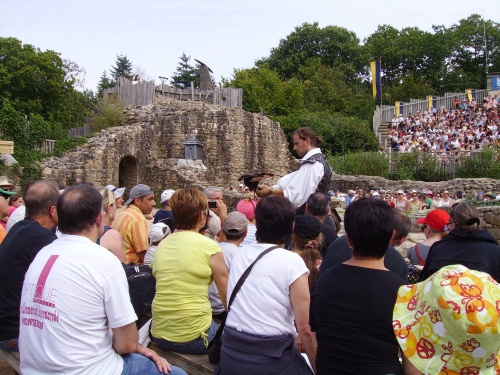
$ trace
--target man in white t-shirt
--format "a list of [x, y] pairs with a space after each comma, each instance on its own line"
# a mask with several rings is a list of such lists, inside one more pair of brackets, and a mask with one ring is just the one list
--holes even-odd
[[69, 374], [157, 374], [161, 373], [186, 374], [182, 369], [171, 367], [169, 363], [154, 352], [137, 344], [138, 336], [135, 322], [137, 318], [131, 303], [124, 271], [118, 259], [111, 253], [94, 242], [103, 234], [103, 221], [102, 198], [98, 191], [89, 185], [78, 185], [67, 188], [56, 203], [61, 237], [40, 250], [27, 271], [24, 282], [20, 308], [20, 333], [19, 344], [22, 373], [26, 375], [62, 373]]

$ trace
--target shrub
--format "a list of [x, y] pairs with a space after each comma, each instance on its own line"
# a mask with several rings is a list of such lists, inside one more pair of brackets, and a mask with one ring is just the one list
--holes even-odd
[[97, 132], [103, 129], [116, 126], [122, 126], [125, 120], [124, 106], [121, 103], [118, 98], [108, 98], [110, 97], [103, 99], [97, 104], [95, 112], [89, 119], [90, 127], [93, 132]]
[[55, 144], [53, 155], [57, 157], [61, 156], [68, 151], [78, 146], [87, 142], [87, 137], [80, 136], [78, 137], [70, 138], [68, 139], [58, 140]]
[[488, 148], [478, 152], [472, 152], [470, 157], [464, 158], [460, 161], [456, 171], [456, 177], [471, 178], [478, 178], [485, 177], [497, 179], [500, 179], [500, 163], [498, 151], [498, 148]]
[[335, 173], [347, 175], [357, 175], [380, 176], [388, 179], [389, 171], [389, 161], [387, 155], [376, 152], [362, 152], [360, 153], [349, 153], [342, 155], [333, 156], [327, 153], [327, 158]]

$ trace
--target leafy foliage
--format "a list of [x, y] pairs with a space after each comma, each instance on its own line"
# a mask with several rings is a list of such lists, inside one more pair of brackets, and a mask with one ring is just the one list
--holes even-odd
[[294, 131], [300, 127], [307, 126], [314, 130], [318, 135], [322, 137], [324, 143], [321, 147], [326, 152], [334, 155], [358, 151], [372, 151], [376, 150], [378, 146], [378, 142], [373, 132], [368, 127], [367, 123], [355, 118], [346, 117], [339, 115], [333, 115], [325, 112], [323, 113], [303, 113], [290, 116], [279, 116], [273, 117], [273, 120], [280, 122], [282, 128], [290, 140]]
[[125, 118], [124, 107], [118, 99], [110, 98], [104, 98], [97, 104], [95, 112], [89, 119], [90, 127], [93, 132], [96, 132], [110, 127], [119, 126], [123, 125]]
[[234, 79], [229, 83], [233, 87], [240, 87], [244, 89], [243, 102], [243, 108], [248, 111], [253, 112], [262, 112], [268, 115], [273, 115], [280, 116], [287, 115], [300, 110], [304, 109], [304, 101], [302, 88], [298, 80], [294, 79], [287, 81], [282, 81], [277, 73], [265, 67], [263, 68], [256, 68], [239, 70], [235, 70], [234, 75]]
[[306, 22], [300, 26], [295, 28], [295, 31], [280, 41], [279, 46], [272, 49], [269, 57], [260, 60], [256, 63], [259, 68], [265, 64], [271, 69], [279, 73], [282, 78], [289, 79], [298, 75], [300, 67], [305, 66], [312, 59], [319, 59], [321, 64], [332, 67], [335, 66], [343, 70], [347, 77], [354, 78], [357, 71], [361, 70], [365, 66], [367, 58], [364, 53], [359, 40], [355, 33], [344, 28], [336, 26], [328, 26], [321, 29], [317, 23], [310, 24]]
[[69, 151], [80, 145], [81, 145], [87, 142], [89, 140], [85, 137], [84, 137], [78, 136], [80, 137], [74, 137], [69, 139], [61, 140], [55, 143], [55, 145], [53, 155], [57, 157], [61, 157], [64, 153]]
[[457, 177], [472, 178], [476, 178], [487, 177], [496, 179], [500, 179], [500, 148], [487, 148], [478, 153], [471, 153], [471, 156], [462, 160], [457, 168], [456, 175]]
[[347, 153], [342, 155], [328, 156], [328, 160], [336, 174], [353, 175], [381, 176], [388, 179], [389, 162], [386, 155], [378, 152], [360, 152], [358, 153]]
[[[500, 148], [488, 148], [457, 161], [455, 170], [440, 161], [438, 157], [429, 153], [392, 153], [390, 162], [388, 155], [379, 152], [363, 153], [348, 153], [341, 155], [329, 155], [329, 161], [336, 173], [351, 175], [363, 175], [378, 176], [395, 180], [415, 180], [429, 182], [443, 181], [455, 178], [477, 178], [482, 177], [500, 179]], [[392, 170], [390, 163], [393, 163]]]

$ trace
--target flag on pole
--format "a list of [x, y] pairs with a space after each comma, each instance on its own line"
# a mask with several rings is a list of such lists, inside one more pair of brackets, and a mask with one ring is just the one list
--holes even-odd
[[428, 99], [428, 104], [427, 108], [430, 110], [433, 106], [433, 96], [431, 95], [427, 97]]
[[380, 61], [372, 61], [370, 63], [372, 78], [372, 87], [373, 99], [377, 98], [377, 100], [381, 101], [381, 65]]
[[473, 98], [475, 101], [476, 97], [475, 89], [467, 89], [467, 93], [469, 101], [471, 101]]
[[398, 101], [396, 101], [395, 104], [395, 109], [396, 117], [399, 117], [399, 115], [403, 115], [404, 113], [404, 102]]

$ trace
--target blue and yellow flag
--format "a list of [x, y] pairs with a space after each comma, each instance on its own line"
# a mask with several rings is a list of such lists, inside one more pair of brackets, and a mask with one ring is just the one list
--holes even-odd
[[377, 98], [377, 100], [381, 101], [381, 65], [380, 61], [372, 61], [370, 63], [372, 79], [372, 85], [373, 99]]
[[469, 101], [471, 101], [473, 99], [475, 100], [476, 98], [475, 89], [467, 89], [467, 93]]
[[395, 111], [396, 117], [399, 117], [399, 115], [403, 115], [404, 113], [404, 102], [397, 101], [396, 103], [395, 101]]
[[431, 95], [429, 96], [427, 96], [428, 105], [427, 108], [429, 109], [433, 108], [433, 96]]

